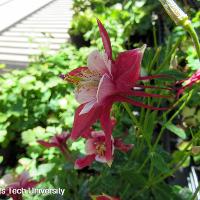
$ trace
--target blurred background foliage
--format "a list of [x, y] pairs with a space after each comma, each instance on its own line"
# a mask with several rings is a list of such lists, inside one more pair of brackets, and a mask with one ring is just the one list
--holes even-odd
[[[99, 194], [103, 192], [115, 196], [119, 196], [124, 200], [129, 200], [148, 183], [149, 165], [145, 167], [142, 172], [137, 172], [138, 168], [147, 156], [147, 149], [140, 149], [144, 153], [138, 152], [137, 147], [140, 143], [140, 136], [135, 135], [135, 130], [131, 126], [131, 122], [124, 109], [119, 105], [114, 105], [113, 112], [118, 122], [114, 135], [123, 137], [125, 141], [135, 143], [135, 149], [127, 155], [118, 152], [112, 168], [96, 163], [90, 168], [79, 171], [73, 170], [73, 164], [65, 161], [57, 149], [46, 149], [37, 143], [38, 139], [47, 140], [56, 133], [60, 133], [64, 130], [70, 131], [72, 126], [74, 111], [77, 105], [73, 93], [73, 86], [67, 84], [59, 78], [59, 74], [64, 74], [77, 67], [86, 65], [87, 57], [90, 52], [96, 48], [103, 50], [102, 42], [99, 36], [96, 18], [100, 19], [105, 26], [111, 39], [114, 55], [121, 51], [138, 47], [147, 44], [142, 67], [142, 74], [151, 74], [164, 73], [173, 75], [178, 79], [185, 78], [200, 68], [199, 62], [191, 40], [180, 27], [176, 27], [166, 14], [157, 0], [74, 0], [73, 8], [74, 14], [69, 33], [71, 37], [71, 42], [64, 44], [57, 54], [49, 56], [47, 52], [39, 56], [24, 70], [11, 70], [4, 68], [4, 72], [0, 76], [0, 160], [1, 164], [0, 175], [14, 171], [18, 174], [27, 169], [34, 178], [46, 177], [46, 181], [37, 187], [66, 188], [65, 196], [26, 196], [26, 199], [57, 199], [82, 200], [89, 199], [88, 194]], [[184, 148], [192, 139], [192, 145], [196, 146], [200, 145], [199, 135], [200, 113], [199, 105], [200, 91], [196, 85], [195, 91], [190, 101], [182, 111], [167, 127], [164, 148], [158, 148], [151, 159], [155, 159], [154, 174], [160, 174], [169, 172], [169, 163], [175, 164], [186, 152]], [[178, 200], [182, 199], [189, 200], [191, 193], [182, 185], [170, 185], [170, 179], [143, 190], [134, 199]], [[196, 30], [200, 35], [200, 1], [187, 0], [178, 1], [191, 18]], [[155, 112], [148, 112], [154, 121], [146, 124], [147, 134], [156, 134], [163, 123], [153, 117]], [[74, 157], [84, 152], [84, 142], [80, 140], [72, 144], [69, 140], [68, 144]], [[200, 163], [200, 154], [189, 156], [181, 166], [185, 167]], [[134, 107], [134, 112], [138, 113], [139, 109]], [[158, 81], [158, 84], [163, 84], [163, 81]], [[159, 121], [160, 125], [155, 124]]]

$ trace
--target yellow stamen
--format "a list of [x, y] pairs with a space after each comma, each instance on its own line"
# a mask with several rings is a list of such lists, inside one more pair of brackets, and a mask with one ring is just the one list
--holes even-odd
[[105, 151], [106, 149], [104, 144], [99, 144], [97, 145], [96, 146], [96, 153], [100, 156], [104, 156], [105, 155]]

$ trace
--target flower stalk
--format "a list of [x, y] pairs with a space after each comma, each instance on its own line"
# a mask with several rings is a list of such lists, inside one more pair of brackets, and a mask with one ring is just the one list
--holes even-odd
[[191, 23], [192, 22], [188, 23], [183, 26], [185, 30], [189, 33], [193, 40], [193, 42], [195, 46], [199, 60], [200, 60], [200, 43], [196, 32]]
[[198, 37], [196, 32], [192, 25], [191, 20], [190, 22], [188, 15], [174, 2], [176, 1], [170, 0], [159, 0], [163, 6], [167, 13], [176, 24], [181, 26], [185, 29], [184, 30], [188, 32], [192, 38], [197, 52], [197, 54], [200, 60], [200, 45]]

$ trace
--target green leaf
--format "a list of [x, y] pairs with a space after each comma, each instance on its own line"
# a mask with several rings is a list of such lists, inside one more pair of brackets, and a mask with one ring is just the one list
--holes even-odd
[[171, 123], [168, 123], [165, 125], [167, 129], [171, 131], [171, 132], [175, 134], [182, 139], [186, 139], [187, 137], [187, 136], [185, 132], [182, 128], [180, 128], [170, 122]]
[[147, 117], [146, 117], [147, 119], [145, 120], [144, 129], [144, 136], [148, 143], [149, 142], [150, 142], [152, 136], [156, 121], [156, 113], [155, 111], [153, 112], [149, 113], [151, 112], [146, 113]]
[[167, 164], [164, 159], [160, 154], [156, 153], [152, 154], [152, 159], [154, 167], [160, 171], [164, 173], [170, 172], [169, 171], [169, 167], [168, 169]]
[[37, 172], [37, 176], [42, 175], [44, 176], [45, 175], [52, 170], [55, 165], [55, 163], [46, 163], [48, 164], [43, 164], [39, 165]]
[[4, 141], [5, 139], [6, 134], [7, 136], [7, 131], [5, 130], [0, 130], [0, 143]]
[[0, 156], [0, 163], [4, 162], [3, 161], [3, 156]]
[[84, 154], [85, 152], [85, 144], [83, 139], [80, 139], [80, 140], [73, 142], [70, 148], [72, 150], [78, 150], [79, 152]]
[[9, 115], [5, 113], [0, 113], [0, 121], [1, 123], [6, 121], [8, 119]]

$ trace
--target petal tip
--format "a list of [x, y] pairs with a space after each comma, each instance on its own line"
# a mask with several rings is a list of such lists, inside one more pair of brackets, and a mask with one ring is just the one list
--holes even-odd
[[74, 168], [76, 170], [82, 169], [81, 168], [75, 161]]
[[140, 51], [143, 55], [145, 51], [145, 50], [147, 47], [147, 45], [145, 44], [140, 48]]
[[99, 26], [99, 24], [102, 24], [100, 20], [98, 19], [100, 18], [96, 18], [96, 20]]
[[113, 160], [109, 160], [108, 162], [107, 160], [107, 165], [111, 168]]

